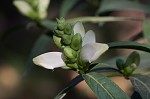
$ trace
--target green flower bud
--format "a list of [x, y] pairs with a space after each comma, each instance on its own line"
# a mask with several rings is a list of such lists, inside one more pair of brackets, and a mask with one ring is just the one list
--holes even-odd
[[58, 37], [54, 35], [53, 35], [53, 39], [58, 48], [62, 48], [61, 40], [62, 39]]
[[72, 36], [68, 35], [63, 35], [61, 41], [64, 45], [69, 45], [71, 42]]
[[54, 30], [54, 34], [57, 36], [61, 37], [64, 33], [63, 31], [58, 30]]
[[71, 63], [73, 64], [67, 64], [67, 66], [74, 69], [78, 69], [78, 65], [75, 63]]
[[65, 22], [65, 20], [62, 16], [60, 19], [56, 18], [58, 24], [64, 24]]
[[57, 29], [62, 30], [65, 28], [65, 19], [63, 18], [57, 19], [56, 17], [57, 22], [58, 26], [57, 24]]
[[71, 43], [71, 45], [70, 45], [72, 49], [77, 50], [79, 50], [82, 46], [82, 38], [80, 34], [78, 33], [76, 33], [73, 37]]
[[137, 67], [138, 66], [140, 62], [140, 56], [138, 52], [135, 51], [131, 53], [128, 57], [126, 61], [125, 65], [128, 66], [134, 63], [134, 65], [135, 63]]
[[69, 24], [67, 24], [64, 29], [64, 33], [68, 35], [72, 35], [71, 34], [73, 30], [71, 25]]
[[138, 66], [134, 63], [131, 64], [131, 65], [124, 68], [124, 73], [126, 76], [130, 76], [134, 71], [137, 67]]
[[116, 64], [119, 70], [121, 70], [125, 67], [125, 63], [124, 60], [120, 59], [117, 59], [116, 62]]
[[58, 24], [57, 27], [57, 29], [62, 30], [65, 28], [65, 24]]
[[66, 57], [70, 59], [74, 59], [77, 58], [77, 52], [75, 51], [71, 48], [67, 46], [67, 47], [64, 48], [64, 52], [63, 52]]

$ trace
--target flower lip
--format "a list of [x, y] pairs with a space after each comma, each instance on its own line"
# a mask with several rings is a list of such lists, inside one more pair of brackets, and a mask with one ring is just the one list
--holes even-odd
[[83, 46], [86, 44], [91, 43], [96, 43], [95, 32], [91, 30], [89, 30], [85, 35], [83, 39], [82, 47]]
[[80, 56], [82, 60], [82, 61], [91, 63], [92, 62], [98, 59], [104, 52], [108, 50], [108, 48], [109, 48], [107, 44], [99, 43], [87, 43], [89, 44], [85, 44], [81, 49]]
[[34, 58], [33, 57], [33, 62], [37, 65], [41, 66], [48, 69], [52, 69], [65, 66], [65, 64], [63, 60], [62, 59], [62, 53], [60, 52], [47, 52], [49, 53], [45, 53], [38, 56]]

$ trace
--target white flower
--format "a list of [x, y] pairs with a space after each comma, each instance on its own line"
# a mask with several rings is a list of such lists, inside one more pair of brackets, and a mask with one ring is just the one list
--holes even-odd
[[[100, 43], [96, 43], [95, 37], [95, 33], [91, 30], [89, 30], [85, 35], [85, 31], [83, 26], [81, 22], [77, 22], [74, 27], [73, 29], [74, 33], [80, 33], [83, 39], [82, 47], [81, 50], [80, 54], [80, 58], [83, 62], [87, 62], [91, 63], [100, 57], [104, 52], [108, 50], [108, 48], [109, 48], [107, 44]], [[60, 67], [66, 66], [64, 62], [62, 57], [62, 53], [60, 52], [47, 52], [49, 53], [45, 53], [34, 58], [33, 61], [36, 65], [39, 65], [48, 69], [52, 69]]]
[[[34, 1], [34, 0], [33, 1], [31, 0], [30, 2], [27, 0], [14, 0], [13, 3], [23, 15], [24, 15], [31, 18], [32, 19], [38, 19], [36, 18], [42, 19], [46, 18], [47, 14], [47, 9], [50, 2], [50, 0], [38, 0]], [[37, 10], [34, 9], [35, 5], [37, 8]]]

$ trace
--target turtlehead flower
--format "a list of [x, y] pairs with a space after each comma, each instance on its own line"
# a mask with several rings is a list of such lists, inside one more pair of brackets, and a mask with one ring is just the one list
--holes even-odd
[[[82, 62], [89, 63], [91, 63], [98, 59], [104, 52], [108, 50], [108, 48], [109, 48], [107, 44], [100, 43], [96, 43], [95, 34], [92, 30], [90, 30], [86, 33], [85, 34], [85, 30], [81, 22], [77, 22], [74, 26], [73, 28], [74, 34], [74, 35], [79, 32], [82, 37], [82, 49], [81, 47], [79, 56]], [[33, 57], [33, 62], [37, 65], [41, 66], [48, 69], [52, 69], [60, 67], [62, 67], [66, 66], [66, 65], [63, 59], [64, 59], [63, 57], [63, 53], [61, 52], [47, 52], [49, 53], [45, 53], [34, 58]]]
[[50, 0], [14, 0], [13, 3], [18, 9], [22, 14], [30, 18], [35, 20], [39, 20], [40, 18], [40, 20], [46, 18], [47, 14], [48, 4], [49, 6]]

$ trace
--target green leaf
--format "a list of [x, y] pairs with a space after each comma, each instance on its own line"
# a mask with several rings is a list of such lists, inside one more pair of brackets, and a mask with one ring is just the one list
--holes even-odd
[[66, 15], [73, 7], [79, 0], [71, 0], [73, 1], [67, 0], [63, 0], [60, 10], [60, 17], [65, 17]]
[[45, 35], [41, 35], [37, 40], [34, 45], [31, 51], [27, 61], [26, 64], [26, 69], [24, 73], [24, 76], [26, 76], [30, 73], [33, 68], [34, 65], [32, 61], [33, 58], [48, 51], [48, 50], [50, 47], [51, 42], [52, 42], [50, 37], [49, 39], [49, 37]]
[[140, 63], [140, 56], [138, 52], [135, 51], [131, 53], [128, 57], [126, 61], [125, 65], [128, 66], [134, 63], [137, 67]]
[[98, 14], [109, 11], [118, 10], [126, 10], [124, 9], [129, 10], [138, 10], [143, 11], [147, 13], [150, 13], [150, 9], [149, 11], [150, 7], [147, 5], [146, 5], [139, 3], [136, 1], [122, 0], [103, 0], [97, 12], [97, 14]]
[[70, 82], [57, 96], [53, 99], [62, 99], [67, 93], [70, 89], [82, 81], [83, 81], [83, 79], [81, 75], [80, 75], [76, 77], [72, 80]]
[[142, 27], [144, 35], [144, 36], [150, 43], [150, 20], [149, 19], [145, 19], [147, 20], [144, 20]]
[[108, 43], [108, 45], [110, 49], [115, 48], [121, 48], [132, 49], [139, 50], [143, 51], [148, 52], [150, 53], [150, 46], [145, 44], [134, 42], [130, 41], [126, 41], [128, 42], [114, 42]]
[[44, 27], [48, 29], [53, 31], [56, 26], [57, 26], [56, 22], [49, 20], [44, 20], [40, 22], [40, 26], [41, 24], [43, 28]]
[[83, 79], [84, 78], [86, 82], [89, 86], [93, 92], [94, 92], [98, 99], [131, 99], [127, 96], [128, 95], [124, 93], [118, 86], [105, 76], [98, 73], [92, 72], [91, 73], [85, 74], [83, 75]]
[[138, 75], [132, 75], [130, 78], [133, 85], [135, 91], [139, 93], [141, 95], [142, 99], [150, 99], [150, 77], [142, 75], [136, 74]]

